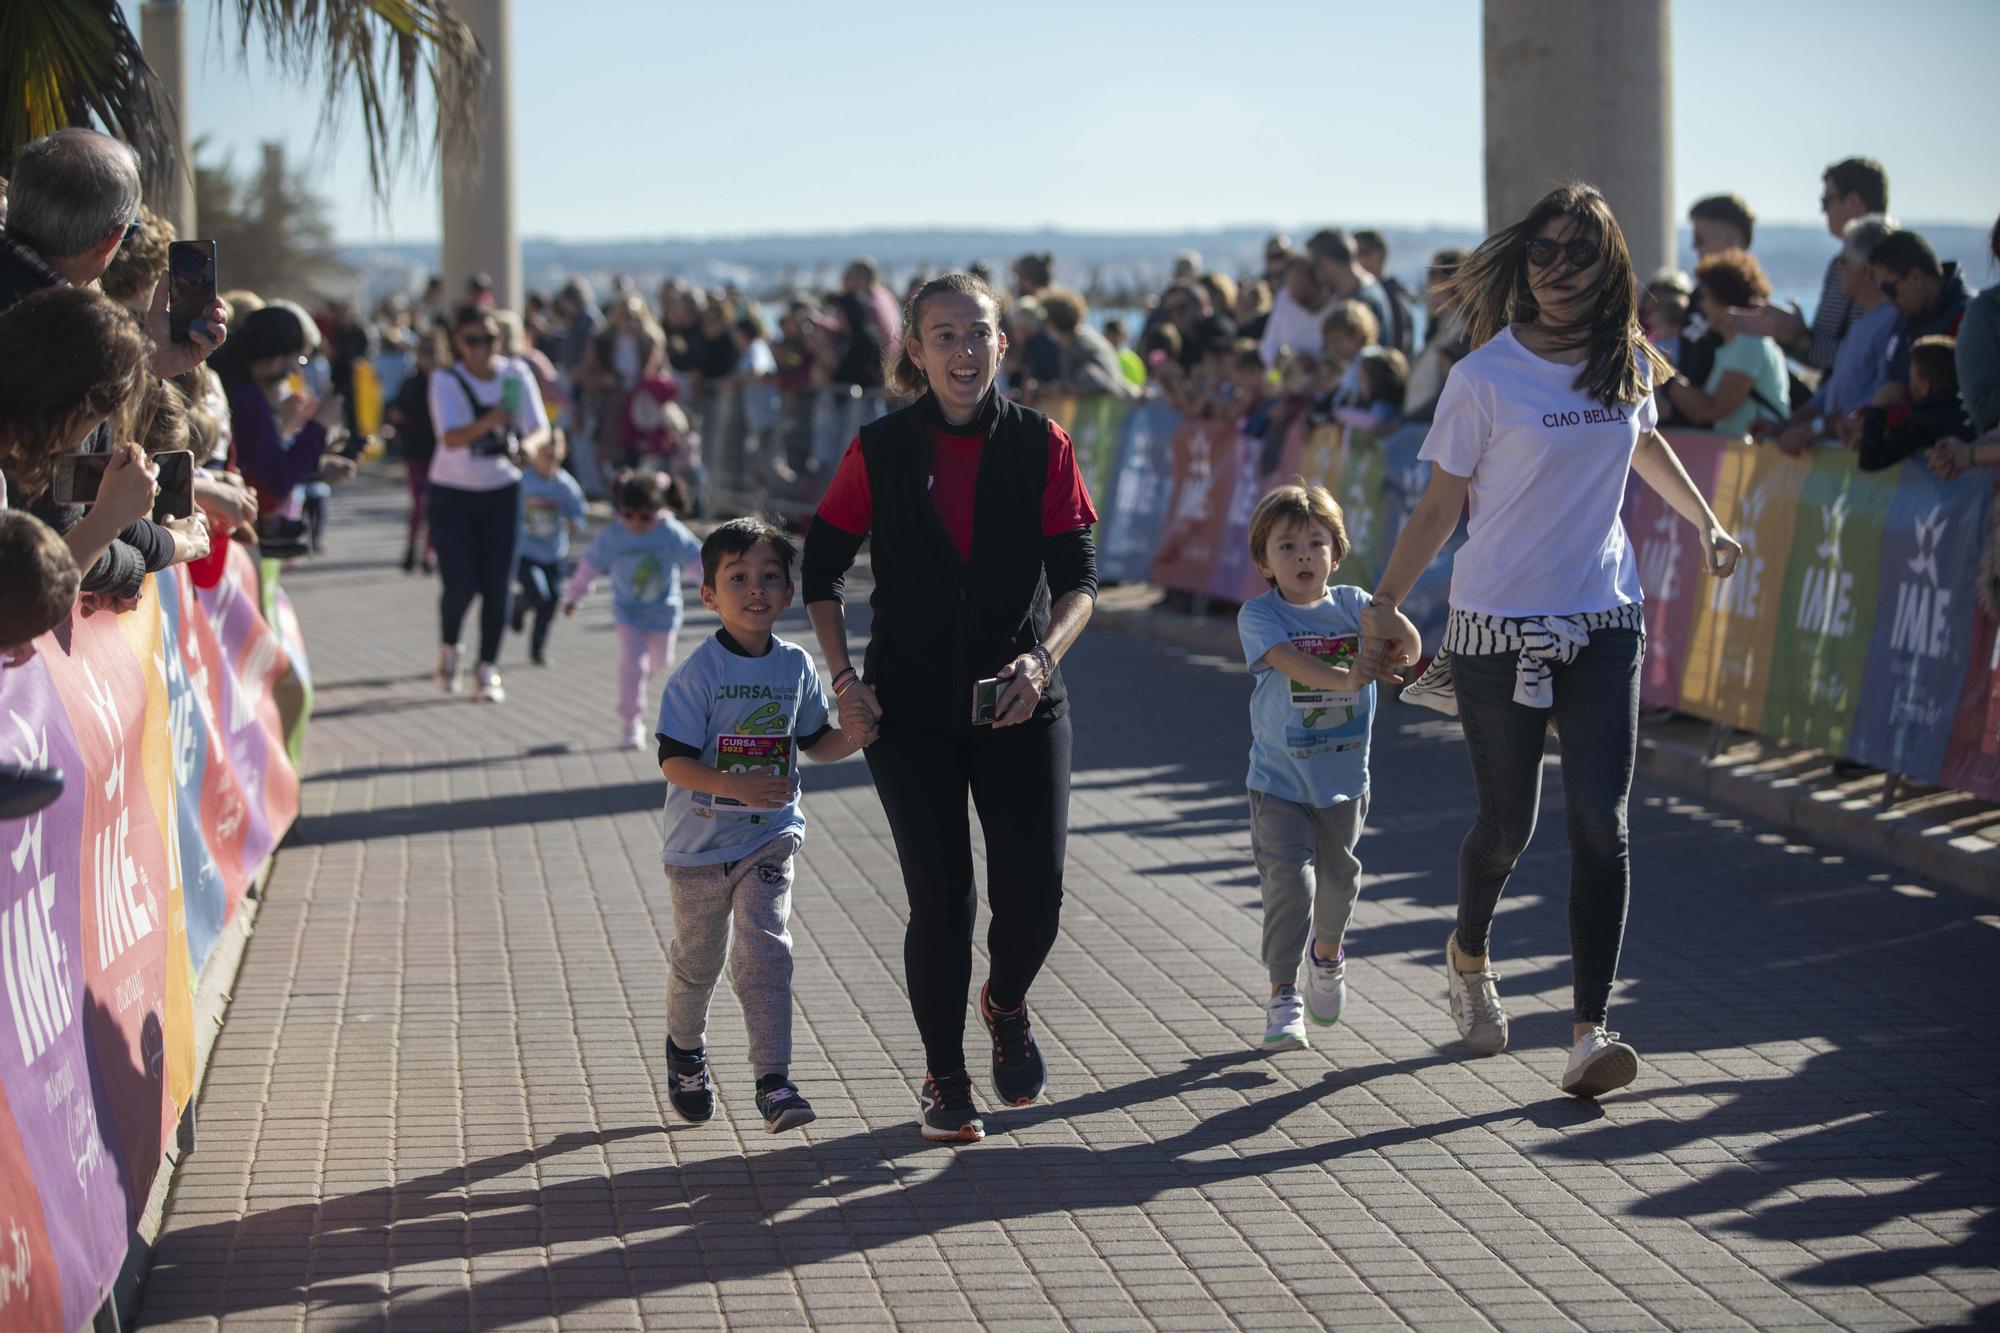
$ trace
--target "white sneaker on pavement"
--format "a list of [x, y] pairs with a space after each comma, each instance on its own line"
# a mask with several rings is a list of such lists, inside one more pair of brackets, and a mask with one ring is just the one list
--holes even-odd
[[647, 739], [644, 726], [640, 719], [635, 718], [628, 721], [625, 726], [622, 739], [623, 748], [634, 750], [644, 749]]
[[1505, 1049], [1508, 1041], [1508, 1018], [1497, 994], [1498, 973], [1488, 968], [1478, 972], [1462, 972], [1457, 965], [1455, 931], [1448, 939], [1446, 964], [1450, 1009], [1462, 1038], [1477, 1054], [1496, 1055]]
[[1282, 984], [1270, 998], [1267, 1005], [1267, 1024], [1262, 1046], [1266, 1052], [1306, 1049], [1308, 1045], [1304, 1006], [1297, 987]]
[[1307, 947], [1302, 991], [1306, 1009], [1313, 1022], [1323, 1026], [1338, 1024], [1343, 1013], [1346, 996], [1344, 950], [1330, 960], [1319, 958], [1310, 942]]
[[1562, 1091], [1578, 1097], [1595, 1098], [1633, 1083], [1638, 1071], [1638, 1058], [1633, 1048], [1619, 1040], [1619, 1034], [1608, 1031], [1600, 1024], [1578, 1039], [1572, 1050], [1560, 1086]]
[[463, 689], [463, 676], [459, 658], [459, 649], [454, 645], [444, 645], [440, 647], [438, 665], [434, 674], [435, 683], [445, 694], [458, 695]]
[[479, 702], [499, 703], [504, 701], [506, 696], [501, 676], [496, 667], [489, 663], [479, 663], [476, 670], [477, 687], [475, 697]]

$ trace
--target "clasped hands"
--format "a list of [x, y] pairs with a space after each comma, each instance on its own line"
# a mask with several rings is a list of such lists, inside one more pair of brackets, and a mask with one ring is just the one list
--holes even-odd
[[1360, 616], [1363, 644], [1351, 668], [1363, 682], [1404, 683], [1399, 668], [1414, 664], [1421, 652], [1421, 637], [1414, 624], [1392, 603], [1372, 602], [1362, 609]]

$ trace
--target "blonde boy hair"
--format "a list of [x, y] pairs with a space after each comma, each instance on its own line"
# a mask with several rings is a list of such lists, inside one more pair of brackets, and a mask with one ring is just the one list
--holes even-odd
[[[1333, 559], [1337, 565], [1349, 555], [1351, 547], [1340, 505], [1325, 487], [1308, 483], [1301, 477], [1297, 482], [1274, 488], [1257, 503], [1249, 524], [1249, 546], [1254, 562], [1267, 565], [1266, 548], [1273, 533], [1281, 526], [1322, 526], [1331, 534]], [[1276, 579], [1266, 578], [1273, 588], [1277, 586]]]
[[1338, 331], [1357, 338], [1363, 346], [1374, 346], [1380, 338], [1380, 321], [1371, 308], [1360, 300], [1350, 298], [1337, 303], [1324, 318], [1322, 324], [1322, 336]]

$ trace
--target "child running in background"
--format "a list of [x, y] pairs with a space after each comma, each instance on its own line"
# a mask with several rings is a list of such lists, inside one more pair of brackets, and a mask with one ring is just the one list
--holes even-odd
[[[1297, 484], [1277, 487], [1261, 499], [1250, 520], [1249, 540], [1254, 563], [1273, 589], [1240, 608], [1239, 631], [1253, 681], [1249, 786], [1253, 851], [1261, 883], [1264, 915], [1262, 952], [1271, 987], [1263, 1045], [1267, 1052], [1306, 1048], [1306, 1013], [1321, 1025], [1337, 1024], [1345, 1004], [1344, 936], [1356, 901], [1361, 864], [1354, 854], [1369, 808], [1369, 742], [1376, 701], [1375, 687], [1352, 668], [1360, 647], [1360, 613], [1371, 595], [1359, 587], [1328, 584], [1350, 547], [1340, 507], [1323, 487]], [[1398, 613], [1400, 634], [1390, 645], [1386, 660], [1399, 666], [1413, 660], [1419, 646], [1416, 627]], [[1303, 997], [1298, 983], [1303, 957], [1308, 962]]]
[[563, 431], [553, 431], [546, 446], [532, 456], [530, 469], [522, 474], [522, 523], [517, 548], [517, 579], [519, 587], [513, 608], [512, 629], [520, 634], [533, 613], [530, 656], [534, 666], [547, 666], [546, 646], [551, 624], [561, 599], [572, 531], [579, 536], [586, 530], [587, 505], [579, 483], [562, 467], [568, 452]]
[[845, 758], [873, 738], [872, 730], [835, 728], [814, 662], [802, 649], [772, 634], [777, 619], [792, 602], [796, 547], [766, 521], [743, 517], [717, 527], [701, 546], [703, 604], [719, 616], [722, 628], [695, 649], [667, 683], [660, 706], [657, 735], [661, 768], [668, 781], [663, 852], [672, 895], [674, 927], [667, 994], [669, 1102], [682, 1119], [699, 1123], [713, 1116], [714, 1096], [705, 1043], [710, 1001], [735, 937], [731, 980], [743, 1010], [756, 1089], [755, 1104], [769, 1133], [812, 1122], [815, 1111], [790, 1080], [793, 963], [788, 926], [794, 857], [803, 843], [797, 763], [801, 751], [824, 763]]
[[639, 712], [653, 670], [672, 671], [676, 658], [676, 636], [682, 620], [682, 569], [700, 553], [701, 543], [674, 515], [687, 512], [687, 492], [680, 481], [655, 472], [620, 472], [611, 490], [618, 517], [598, 533], [568, 584], [562, 613], [569, 617], [600, 575], [610, 576], [620, 661], [618, 712], [626, 748], [644, 748], [646, 732]]

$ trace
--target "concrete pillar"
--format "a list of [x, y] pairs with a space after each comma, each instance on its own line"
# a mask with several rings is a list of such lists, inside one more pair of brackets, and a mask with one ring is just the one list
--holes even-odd
[[509, 0], [454, 0], [454, 8], [471, 28], [490, 64], [483, 105], [479, 112], [483, 125], [481, 162], [465, 164], [444, 163], [441, 171], [443, 276], [448, 300], [455, 307], [464, 297], [470, 275], [483, 271], [492, 277], [497, 302], [518, 311], [524, 294], [515, 205], [511, 91], [511, 50], [509, 28]]
[[1484, 0], [1485, 181], [1489, 231], [1517, 222], [1547, 189], [1564, 179], [1581, 179], [1601, 189], [1620, 223], [1641, 279], [1674, 260], [1670, 0]]
[[143, 54], [169, 100], [171, 123], [176, 142], [175, 163], [171, 176], [148, 191], [147, 205], [170, 222], [179, 238], [192, 239], [197, 236], [190, 126], [191, 115], [186, 42], [186, 16], [181, 0], [148, 0], [140, 10], [140, 32]]

